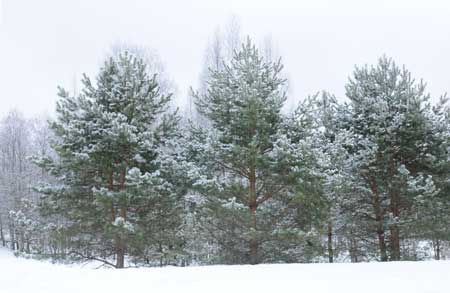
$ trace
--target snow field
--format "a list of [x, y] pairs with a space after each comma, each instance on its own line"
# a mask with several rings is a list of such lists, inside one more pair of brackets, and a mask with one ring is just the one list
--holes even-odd
[[123, 293], [140, 292], [178, 292], [213, 293], [226, 292], [230, 293], [247, 292], [282, 292], [323, 293], [327, 292], [340, 293], [381, 293], [446, 293], [450, 292], [450, 262], [446, 261], [379, 263], [339, 264], [290, 264], [227, 266], [144, 268], [132, 268], [120, 270], [83, 268], [79, 266], [54, 265], [47, 262], [17, 258], [5, 250], [0, 250], [0, 293], [82, 293], [119, 292]]

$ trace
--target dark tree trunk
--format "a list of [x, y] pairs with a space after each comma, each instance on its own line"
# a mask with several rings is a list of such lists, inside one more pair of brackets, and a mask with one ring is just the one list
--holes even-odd
[[349, 249], [351, 260], [352, 263], [356, 263], [359, 261], [358, 258], [358, 244], [357, 240], [353, 234], [353, 231], [351, 231], [350, 242], [350, 249]]
[[[119, 240], [116, 247], [116, 268], [124, 268], [124, 262], [125, 258], [126, 246], [125, 239], [121, 236], [117, 239]], [[120, 191], [125, 189], [125, 182], [126, 170], [123, 170], [120, 175], [119, 187]], [[121, 207], [120, 211], [120, 215], [124, 222], [125, 221], [127, 220], [127, 209], [126, 205]]]
[[378, 243], [380, 252], [380, 257], [381, 261], [388, 261], [386, 245], [385, 239], [384, 222], [384, 215], [383, 210], [381, 206], [381, 199], [378, 190], [377, 184], [372, 176], [370, 182], [373, 200], [372, 203], [374, 209], [376, 224], [376, 231], [378, 239]]
[[116, 240], [116, 264], [115, 266], [117, 269], [124, 268], [125, 251], [125, 247], [122, 240], [120, 238]]
[[391, 192], [390, 195], [390, 209], [392, 214], [394, 218], [395, 223], [390, 226], [390, 244], [391, 260], [394, 261], [399, 261], [401, 257], [400, 250], [400, 230], [398, 225], [397, 222], [400, 216], [399, 205], [399, 198], [397, 192]]
[[385, 236], [384, 231], [382, 225], [382, 223], [378, 222], [377, 227], [377, 233], [379, 246], [380, 254], [380, 260], [383, 262], [388, 261], [386, 245], [385, 240]]
[[[116, 239], [116, 248], [115, 246], [116, 254], [116, 268], [121, 269], [119, 268], [124, 268], [124, 262], [125, 258], [126, 246], [125, 241], [122, 236], [117, 236]], [[120, 209], [120, 215], [125, 222], [127, 218], [127, 212], [125, 208]]]
[[391, 260], [394, 261], [399, 261], [401, 257], [400, 254], [400, 243], [399, 228], [397, 224], [395, 224], [390, 227], [390, 242]]
[[[126, 248], [125, 241], [121, 235], [116, 235], [114, 240], [115, 244], [114, 244], [116, 260], [115, 268], [119, 269], [124, 268], [125, 256]], [[119, 190], [123, 190], [125, 185], [125, 175], [126, 171], [124, 170], [120, 175]], [[116, 220], [116, 208], [113, 203], [111, 206], [111, 221], [114, 223]], [[125, 222], [127, 217], [127, 212], [126, 207], [121, 207], [119, 211], [120, 211], [120, 216]], [[113, 175], [112, 171], [109, 178], [109, 189], [114, 191], [114, 182]]]
[[3, 223], [0, 216], [0, 239], [2, 243], [2, 246], [5, 247], [6, 247], [6, 240], [4, 236], [3, 225]]
[[333, 263], [334, 259], [333, 258], [333, 242], [332, 244], [333, 236], [333, 231], [332, 224], [330, 221], [328, 224], [328, 234], [327, 232], [328, 240], [328, 253], [329, 263]]
[[250, 263], [253, 264], [258, 264], [258, 245], [257, 240], [253, 238], [253, 239], [250, 240]]
[[163, 251], [161, 243], [158, 243], [158, 251], [160, 254], [160, 262], [159, 266], [162, 267], [163, 267]]
[[[258, 202], [257, 204], [256, 183], [256, 172], [253, 167], [250, 172], [249, 181], [250, 190], [249, 199], [249, 207], [251, 214], [251, 227], [255, 233], [257, 229], [257, 214], [256, 216]], [[258, 241], [254, 232], [250, 240], [249, 246], [250, 254], [250, 264], [256, 264], [259, 262], [258, 257]]]
[[20, 233], [19, 242], [19, 251], [23, 253], [25, 250], [25, 240], [24, 233], [22, 232]]
[[14, 251], [16, 248], [15, 234], [14, 229], [10, 227], [10, 241], [11, 249]]
[[[123, 241], [119, 235], [116, 235], [114, 240], [115, 242], [115, 247], [116, 263], [115, 267], [118, 268], [123, 268], [124, 266], [124, 257], [125, 251], [123, 243]], [[115, 222], [116, 218], [116, 211], [113, 205], [111, 208], [111, 218], [113, 223]]]
[[441, 256], [440, 257], [441, 253], [441, 249], [440, 240], [438, 239], [434, 239], [436, 240], [433, 240], [434, 255], [435, 260], [440, 260]]

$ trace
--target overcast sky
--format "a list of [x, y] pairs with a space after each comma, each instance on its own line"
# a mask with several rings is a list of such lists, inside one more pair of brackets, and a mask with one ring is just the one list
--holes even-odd
[[122, 1], [102, 0], [69, 1], [55, 0], [0, 0], [0, 115], [14, 107], [29, 115], [53, 112], [56, 99], [56, 86], [62, 85], [71, 91], [83, 72], [94, 75], [110, 45], [118, 40], [141, 44], [157, 50], [171, 77], [176, 83], [180, 100], [186, 99], [189, 86], [196, 86], [207, 41], [216, 28], [225, 24], [232, 14], [240, 19], [242, 31], [258, 41], [269, 33], [283, 59], [291, 83], [290, 100], [297, 100], [320, 90], [327, 90], [339, 96], [344, 96], [344, 86], [355, 65], [375, 63], [378, 57], [384, 54], [394, 58], [398, 64], [405, 64], [416, 78], [424, 78], [433, 97], [450, 90], [450, 4], [445, 1], [382, 0], [372, 1], [340, 1], [330, 0], [298, 1], [201, 0]]

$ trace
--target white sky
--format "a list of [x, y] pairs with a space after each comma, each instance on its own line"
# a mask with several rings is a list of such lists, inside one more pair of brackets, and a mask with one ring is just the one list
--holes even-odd
[[320, 90], [327, 90], [339, 96], [344, 96], [344, 86], [355, 65], [375, 63], [378, 57], [384, 54], [394, 58], [398, 64], [405, 64], [415, 77], [425, 79], [433, 96], [438, 96], [450, 89], [450, 2], [429, 0], [425, 1], [401, 0], [382, 1], [340, 0], [289, 1], [285, 0], [260, 1], [240, 0], [164, 0], [159, 1], [67, 0], [0, 0], [0, 115], [12, 108], [19, 109], [29, 116], [45, 112], [52, 114], [56, 98], [56, 88], [58, 84], [71, 91], [83, 72], [93, 76], [109, 46], [115, 41], [122, 40], [151, 47], [157, 50], [179, 90], [179, 99], [186, 100], [189, 86], [196, 86], [207, 41], [217, 26], [223, 26], [233, 13], [240, 19], [242, 31], [258, 41], [269, 33], [282, 57], [291, 84], [290, 99], [297, 100]]

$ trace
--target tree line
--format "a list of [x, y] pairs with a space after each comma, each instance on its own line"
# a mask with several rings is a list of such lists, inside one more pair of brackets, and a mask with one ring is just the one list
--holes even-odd
[[444, 95], [433, 104], [423, 82], [415, 80], [409, 71], [386, 56], [381, 57], [375, 65], [356, 67], [345, 86], [346, 99], [338, 99], [330, 93], [322, 92], [301, 100], [294, 110], [285, 112], [288, 86], [282, 63], [268, 48], [259, 49], [249, 38], [242, 42], [232, 42], [226, 55], [218, 40], [207, 60], [200, 87], [191, 91], [189, 111], [180, 112], [173, 107], [173, 94], [170, 84], [141, 50], [119, 46], [104, 62], [94, 80], [84, 74], [81, 92], [73, 94], [60, 87], [54, 119], [27, 120], [17, 111], [9, 112], [0, 125], [1, 202], [0, 219], [0, 242], [18, 252], [65, 261], [97, 260], [111, 267], [216, 264], [240, 264], [349, 261], [383, 261], [439, 259], [448, 255], [449, 240], [450, 130], [449, 102]]

